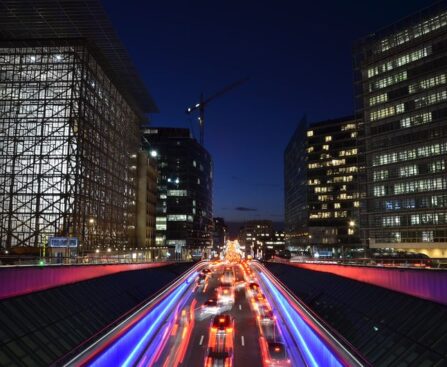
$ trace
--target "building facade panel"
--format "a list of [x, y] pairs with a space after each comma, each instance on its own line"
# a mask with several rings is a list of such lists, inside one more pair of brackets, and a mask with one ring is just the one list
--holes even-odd
[[354, 56], [356, 103], [357, 113], [364, 121], [365, 158], [368, 169], [365, 179], [367, 197], [364, 215], [365, 229], [362, 241], [371, 247], [415, 249], [436, 256], [443, 256], [442, 252], [447, 248], [446, 166], [447, 162], [447, 66], [447, 7], [440, 3], [375, 34], [361, 41], [356, 47]]

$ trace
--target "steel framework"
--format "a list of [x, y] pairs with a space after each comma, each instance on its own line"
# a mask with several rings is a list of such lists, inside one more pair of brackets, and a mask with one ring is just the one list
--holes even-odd
[[7, 249], [16, 246], [41, 246], [47, 237], [56, 235], [78, 237], [83, 250], [90, 251], [96, 248], [123, 248], [128, 244], [129, 232], [133, 231], [135, 223], [136, 168], [134, 164], [139, 144], [139, 126], [141, 119], [99, 64], [86, 44], [79, 41], [65, 41], [59, 40], [35, 45], [0, 47], [0, 198], [0, 236], [1, 246]]

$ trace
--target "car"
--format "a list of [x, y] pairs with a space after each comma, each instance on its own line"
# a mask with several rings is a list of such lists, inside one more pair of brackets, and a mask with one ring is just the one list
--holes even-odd
[[233, 363], [234, 328], [234, 321], [229, 314], [219, 314], [214, 317], [211, 323], [208, 346], [205, 357], [205, 367], [216, 367], [218, 366], [231, 367]]
[[249, 282], [247, 288], [247, 294], [249, 297], [253, 297], [254, 296], [260, 291], [259, 284], [255, 282]]
[[285, 345], [284, 343], [276, 341], [268, 341], [261, 337], [261, 350], [263, 358], [263, 367], [287, 367], [291, 366], [291, 362], [288, 356]]
[[269, 306], [267, 299], [266, 299], [265, 295], [259, 292], [253, 297], [252, 297], [251, 301], [252, 309], [255, 311], [259, 311], [259, 308], [262, 306]]
[[221, 278], [221, 283], [224, 285], [233, 285], [235, 281], [235, 276], [234, 272], [232, 268], [226, 268]]
[[197, 285], [202, 285], [206, 282], [207, 276], [208, 275], [203, 274], [199, 274], [197, 277], [196, 281]]
[[217, 299], [213, 298], [212, 298], [208, 300], [204, 302], [204, 303], [201, 307], [201, 311], [202, 315], [209, 314], [215, 314], [219, 312], [219, 307]]
[[222, 304], [232, 304], [236, 301], [235, 300], [234, 286], [223, 285], [217, 288], [217, 298], [219, 303]]
[[274, 315], [272, 310], [268, 306], [264, 305], [260, 305], [258, 308], [258, 313], [257, 317], [259, 321], [262, 325], [274, 323], [276, 318]]

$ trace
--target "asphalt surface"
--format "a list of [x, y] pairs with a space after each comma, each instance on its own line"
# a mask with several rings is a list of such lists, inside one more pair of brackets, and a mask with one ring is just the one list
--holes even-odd
[[[155, 365], [160, 367], [183, 366], [203, 366], [209, 339], [210, 325], [214, 316], [209, 314], [204, 317], [200, 308], [205, 301], [216, 296], [216, 291], [220, 284], [219, 278], [223, 275], [225, 267], [223, 265], [216, 267], [212, 267], [213, 271], [208, 278], [206, 286], [195, 289], [190, 298], [178, 312], [176, 321], [170, 330], [170, 336]], [[259, 330], [256, 318], [255, 312], [251, 310], [245, 291], [243, 271], [238, 265], [231, 265], [234, 270], [236, 284], [241, 281], [242, 287], [235, 287], [235, 303], [227, 306], [220, 312], [229, 314], [235, 319], [233, 366], [262, 366], [259, 342]]]

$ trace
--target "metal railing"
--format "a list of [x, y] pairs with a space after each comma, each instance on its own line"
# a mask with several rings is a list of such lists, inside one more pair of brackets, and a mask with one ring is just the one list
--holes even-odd
[[411, 268], [422, 269], [447, 269], [447, 258], [421, 258], [423, 259], [415, 258], [343, 258], [314, 258], [299, 256], [286, 259], [278, 257], [273, 258], [270, 260], [274, 262], [293, 263], [327, 264], [350, 265], [358, 266], [379, 267]]
[[106, 264], [133, 264], [140, 263], [163, 262], [179, 262], [192, 261], [185, 256], [168, 256], [153, 257], [145, 255], [135, 256], [132, 254], [107, 255], [98, 254], [91, 254], [93, 255], [79, 256], [63, 257], [49, 256], [45, 257], [25, 255], [0, 255], [0, 266], [42, 266], [55, 265], [59, 266], [66, 265], [83, 265]]

